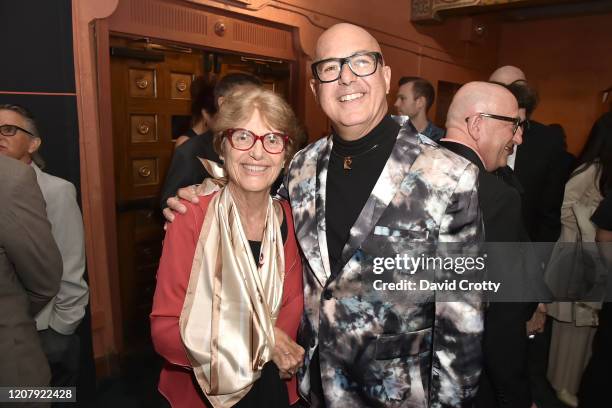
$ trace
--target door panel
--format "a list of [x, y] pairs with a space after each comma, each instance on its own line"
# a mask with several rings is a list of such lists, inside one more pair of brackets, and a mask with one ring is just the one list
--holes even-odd
[[[155, 284], [155, 275], [161, 253], [161, 243], [164, 235], [163, 222], [159, 213], [158, 196], [169, 165], [174, 147], [171, 122], [173, 116], [190, 116], [190, 86], [194, 77], [202, 74], [202, 54], [164, 51], [164, 61], [147, 61], [115, 56], [111, 57], [114, 162], [117, 206], [117, 225], [121, 304], [125, 351], [130, 352], [149, 342], [149, 318]], [[128, 47], [128, 40], [120, 38], [111, 38], [111, 45], [117, 47]]]

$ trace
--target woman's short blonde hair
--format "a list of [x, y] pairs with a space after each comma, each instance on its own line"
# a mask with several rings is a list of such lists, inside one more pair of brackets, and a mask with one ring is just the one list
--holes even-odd
[[251, 86], [243, 86], [225, 97], [214, 120], [213, 131], [214, 135], [213, 144], [215, 151], [221, 155], [222, 151], [223, 134], [226, 130], [237, 127], [242, 123], [248, 122], [255, 111], [259, 112], [265, 124], [271, 128], [288, 135], [288, 141], [285, 147], [285, 155], [287, 164], [305, 140], [305, 135], [291, 107], [280, 95], [261, 87]]

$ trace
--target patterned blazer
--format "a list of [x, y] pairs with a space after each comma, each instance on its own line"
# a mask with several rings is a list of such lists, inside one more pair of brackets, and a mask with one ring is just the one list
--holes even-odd
[[456, 242], [466, 247], [477, 246], [483, 237], [482, 221], [477, 198], [477, 167], [405, 126], [399, 132], [395, 146], [370, 196], [350, 232], [350, 237], [342, 252], [343, 269], [331, 280], [326, 237], [325, 208], [327, 172], [332, 143], [331, 137], [321, 139], [298, 153], [290, 164], [284, 184], [293, 210], [296, 234], [304, 256], [304, 314], [300, 328], [299, 341], [306, 351], [305, 363], [298, 375], [300, 392], [308, 398], [310, 391], [310, 362], [318, 346], [322, 383], [327, 407], [466, 407], [475, 393], [481, 368], [481, 337], [483, 329], [481, 293], [469, 293], [463, 301], [440, 302], [436, 292], [379, 291], [373, 289], [374, 280], [399, 281], [406, 277], [404, 270], [389, 270], [381, 275], [373, 274], [374, 257], [395, 257], [397, 253], [417, 257], [429, 248], [441, 256], [444, 251], [442, 243]]

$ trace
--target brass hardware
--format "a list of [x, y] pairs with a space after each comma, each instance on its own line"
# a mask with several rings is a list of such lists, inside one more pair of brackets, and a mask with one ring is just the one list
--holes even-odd
[[151, 174], [151, 169], [147, 166], [142, 166], [138, 169], [138, 173], [141, 177], [146, 178], [150, 176]]
[[176, 82], [176, 89], [180, 92], [184, 92], [187, 88], [187, 84], [184, 80], [180, 80]]
[[149, 83], [147, 79], [140, 77], [142, 78], [137, 78], [135, 82], [137, 87], [140, 89], [145, 89], [148, 87]]
[[150, 127], [148, 123], [140, 123], [137, 127], [138, 132], [142, 135], [145, 135], [149, 133], [150, 129]]
[[219, 36], [224, 36], [226, 31], [226, 27], [224, 23], [220, 21], [216, 23], [214, 27], [214, 32]]

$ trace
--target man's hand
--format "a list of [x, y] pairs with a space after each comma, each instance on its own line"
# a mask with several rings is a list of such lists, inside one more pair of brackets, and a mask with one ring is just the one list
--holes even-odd
[[543, 332], [546, 320], [546, 315], [547, 311], [546, 304], [540, 303], [537, 308], [532, 317], [527, 323], [527, 334], [530, 335]]
[[288, 379], [292, 377], [303, 364], [304, 353], [304, 349], [296, 343], [285, 333], [280, 329], [275, 327], [274, 330], [276, 343], [272, 355], [272, 359], [279, 369], [279, 374], [282, 379]]
[[184, 214], [186, 212], [187, 208], [180, 202], [180, 198], [184, 199], [192, 203], [197, 204], [199, 201], [198, 195], [199, 191], [198, 189], [199, 185], [194, 185], [186, 187], [178, 189], [177, 196], [171, 197], [167, 199], [167, 203], [168, 207], [163, 210], [163, 214], [167, 222], [173, 222], [175, 217], [175, 212], [180, 214]]

